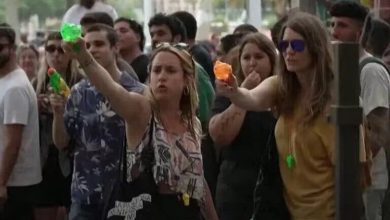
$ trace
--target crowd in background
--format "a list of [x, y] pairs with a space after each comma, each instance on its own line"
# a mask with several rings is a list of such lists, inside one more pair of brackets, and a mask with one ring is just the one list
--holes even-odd
[[[144, 33], [140, 23], [130, 18], [119, 17], [112, 6], [92, 0], [83, 1], [71, 7], [64, 15], [63, 23], [81, 24], [82, 36], [75, 42], [65, 42], [58, 30], [47, 33], [40, 49], [32, 43], [16, 45], [14, 28], [4, 23], [0, 24], [0, 220], [94, 220], [102, 218], [106, 192], [112, 180], [118, 177], [123, 145], [125, 144], [128, 171], [125, 176], [130, 183], [144, 171], [143, 154], [152, 146], [153, 157], [152, 174], [159, 196], [154, 200], [153, 219], [289, 220], [335, 220], [336, 207], [335, 203], [336, 127], [329, 119], [333, 92], [334, 76], [331, 40], [359, 43], [359, 64], [360, 100], [363, 113], [359, 146], [362, 182], [361, 218], [368, 220], [390, 220], [390, 191], [388, 185], [390, 154], [389, 136], [390, 78], [390, 24], [371, 13], [363, 6], [353, 1], [336, 1], [330, 8], [331, 21], [329, 28], [317, 17], [301, 11], [291, 11], [277, 22], [272, 29], [270, 38], [250, 24], [239, 25], [233, 32], [221, 37], [212, 33], [208, 41], [196, 41], [197, 22], [193, 15], [182, 10], [171, 14], [157, 13], [147, 22], [149, 33]], [[48, 68], [54, 68], [62, 77], [71, 90], [70, 96], [59, 95], [54, 92], [47, 74]], [[232, 65], [232, 75], [222, 81], [214, 76], [214, 65], [217, 60]], [[145, 48], [145, 34], [150, 35], [151, 48]], [[188, 206], [183, 196], [190, 197]]]

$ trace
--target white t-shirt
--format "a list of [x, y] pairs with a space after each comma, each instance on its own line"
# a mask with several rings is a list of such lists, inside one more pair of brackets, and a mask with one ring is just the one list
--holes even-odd
[[27, 186], [36, 184], [42, 181], [40, 159], [39, 136], [39, 126], [37, 100], [34, 90], [29, 81], [25, 73], [22, 69], [19, 68], [0, 78], [0, 160], [2, 159], [5, 147], [5, 125], [16, 124], [20, 124], [25, 125], [23, 131], [21, 144], [17, 160], [6, 186]]
[[72, 7], [68, 9], [64, 15], [62, 22], [63, 23], [68, 22], [66, 23], [80, 24], [80, 21], [83, 16], [87, 13], [94, 12], [104, 12], [111, 16], [114, 22], [118, 17], [118, 15], [115, 9], [110, 5], [97, 1], [89, 10], [85, 7], [78, 4], [73, 5]]
[[[390, 103], [390, 78], [389, 74], [385, 68], [381, 65], [377, 63], [367, 63], [363, 68], [360, 75], [361, 91], [362, 104], [364, 116], [366, 116], [373, 110], [378, 107], [383, 107], [389, 109]], [[387, 189], [388, 181], [388, 175], [386, 163], [386, 156], [383, 147], [383, 145], [378, 153], [373, 159], [373, 163], [371, 168], [372, 184], [371, 188], [376, 189]]]

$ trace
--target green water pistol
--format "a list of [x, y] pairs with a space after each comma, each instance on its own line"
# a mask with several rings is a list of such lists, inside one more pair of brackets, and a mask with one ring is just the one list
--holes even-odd
[[[74, 42], [80, 37], [82, 32], [81, 30], [81, 26], [76, 24], [69, 23], [65, 23], [61, 26], [60, 33], [62, 37], [65, 42]], [[81, 50], [80, 49], [79, 46], [75, 44], [73, 49], [77, 52]]]
[[61, 95], [65, 97], [68, 97], [70, 94], [70, 90], [64, 79], [61, 76], [55, 69], [50, 67], [48, 70], [48, 73], [50, 85], [53, 89], [55, 93]]

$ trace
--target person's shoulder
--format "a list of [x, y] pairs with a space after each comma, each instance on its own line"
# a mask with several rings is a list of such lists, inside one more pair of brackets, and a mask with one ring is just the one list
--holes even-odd
[[139, 94], [143, 93], [144, 89], [145, 89], [145, 85], [141, 83], [137, 80], [133, 78], [132, 77], [130, 74], [125, 71], [122, 71], [121, 74], [120, 80], [120, 84], [127, 90], [132, 92], [141, 93]]
[[140, 55], [134, 59], [132, 63], [131, 62], [131, 67], [134, 64], [148, 64], [149, 62], [149, 56], [146, 55], [146, 54], [142, 54]]
[[194, 61], [195, 65], [195, 70], [199, 77], [204, 79], [201, 80], [203, 80], [210, 81], [210, 77], [209, 79], [208, 74], [204, 67], [198, 62], [196, 61]]
[[123, 58], [119, 57], [117, 60], [117, 65], [119, 69], [121, 72], [125, 72], [134, 79], [138, 81], [139, 81], [139, 79], [137, 75], [131, 65], [124, 60]]
[[79, 91], [87, 88], [92, 86], [86, 78], [84, 78], [82, 79], [76, 83], [71, 87], [71, 91], [73, 92], [75, 91]]
[[110, 8], [114, 9], [115, 8], [111, 5], [100, 1], [99, 1], [95, 2], [95, 3], [93, 7], [96, 8], [107, 8], [112, 9]]
[[82, 6], [78, 4], [76, 4], [72, 5], [70, 8], [69, 7], [65, 13], [65, 15], [69, 15], [73, 13], [77, 13], [78, 11], [83, 9], [83, 8]]
[[4, 88], [1, 89], [1, 94], [2, 92], [5, 96], [9, 96], [13, 98], [12, 99], [23, 96], [24, 97], [31, 97], [35, 95], [35, 91], [33, 90], [32, 86], [28, 80], [26, 81], [22, 79], [18, 78], [14, 78], [14, 79], [9, 80], [7, 84]]
[[198, 52], [207, 53], [207, 50], [202, 46], [198, 44], [194, 44], [191, 48], [191, 51]]
[[74, 4], [66, 11], [71, 11], [76, 10], [82, 7], [82, 6], [78, 4]]
[[148, 55], [144, 54], [142, 54], [138, 57], [143, 61], [146, 62], [150, 62], [148, 61], [150, 60]]
[[361, 72], [369, 70], [385, 71], [387, 72], [389, 71], [385, 65], [385, 63], [379, 58], [367, 53], [362, 57], [361, 57], [359, 61], [359, 65]]
[[279, 86], [281, 84], [281, 80], [282, 80], [280, 76], [278, 75], [275, 75], [271, 76], [265, 79], [268, 81], [268, 82], [275, 86]]
[[382, 80], [390, 81], [390, 74], [386, 67], [382, 64], [378, 62], [371, 62], [364, 65], [364, 66], [361, 71], [361, 75], [363, 79], [370, 79], [379, 78]]
[[[111, 5], [106, 3], [101, 2], [97, 1], [99, 2], [96, 2], [92, 9], [96, 11], [102, 11], [106, 12], [111, 16], [117, 16], [117, 13], [115, 8]], [[112, 18], [115, 19], [117, 18]]]
[[83, 14], [86, 9], [78, 4], [74, 4], [68, 9], [67, 10], [64, 14], [63, 18], [62, 19], [62, 23], [68, 22], [71, 23], [75, 23], [80, 22], [77, 19], [78, 16], [76, 15]]
[[14, 87], [25, 88], [30, 86], [31, 85], [29, 80], [26, 74], [23, 69], [19, 68], [16, 69], [9, 73], [7, 78], [5, 78], [5, 80], [9, 87]]
[[368, 63], [362, 68], [362, 72], [372, 71], [377, 72], [387, 72], [387, 70], [384, 65], [385, 64], [382, 64], [378, 62], [371, 62], [369, 63]]
[[190, 49], [189, 52], [190, 50], [191, 55], [195, 57], [197, 59], [201, 58], [205, 58], [210, 59], [211, 62], [211, 57], [208, 51], [202, 46], [198, 44], [194, 44]]

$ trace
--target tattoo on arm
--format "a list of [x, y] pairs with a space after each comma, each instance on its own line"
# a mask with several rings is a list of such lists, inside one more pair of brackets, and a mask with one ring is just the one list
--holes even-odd
[[221, 117], [221, 131], [224, 128], [228, 127], [230, 123], [234, 121], [234, 120], [239, 116], [243, 114], [240, 112], [234, 112], [234, 113], [230, 115], [231, 114], [222, 114]]

